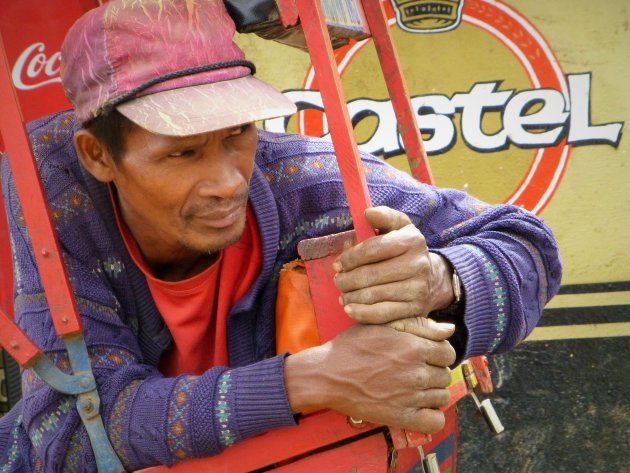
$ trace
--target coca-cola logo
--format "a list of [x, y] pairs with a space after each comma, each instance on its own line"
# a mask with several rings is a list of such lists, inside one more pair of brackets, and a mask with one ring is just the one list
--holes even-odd
[[56, 52], [49, 56], [46, 53], [46, 45], [41, 42], [36, 42], [27, 47], [19, 56], [12, 70], [12, 79], [15, 87], [20, 90], [32, 90], [50, 84], [61, 81], [59, 76], [61, 59], [61, 52]]

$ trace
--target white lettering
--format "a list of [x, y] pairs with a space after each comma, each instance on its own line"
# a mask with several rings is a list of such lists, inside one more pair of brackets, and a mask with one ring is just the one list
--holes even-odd
[[[503, 123], [509, 139], [520, 146], [525, 147], [532, 147], [544, 145], [557, 144], [564, 130], [564, 126], [557, 126], [550, 128], [554, 125], [562, 125], [566, 122], [568, 112], [564, 111], [565, 101], [561, 92], [551, 89], [522, 91], [518, 93], [506, 104]], [[527, 114], [528, 110], [538, 103], [542, 104], [541, 108], [533, 113]], [[548, 131], [536, 133], [531, 132], [532, 129], [544, 129]]]
[[[456, 142], [456, 132], [453, 117], [455, 113], [455, 108], [448, 97], [441, 95], [429, 95], [425, 96], [417, 96], [412, 99], [412, 105], [418, 112], [418, 121], [420, 129], [423, 134], [429, 133], [430, 137], [422, 140], [427, 154], [442, 154], [449, 150]], [[424, 113], [427, 109], [431, 110], [436, 113]]]
[[569, 126], [569, 131], [568, 142], [574, 145], [583, 144], [596, 144], [603, 143], [612, 145], [617, 147], [620, 139], [623, 122], [617, 122], [600, 125], [590, 125], [590, 82], [591, 76], [588, 72], [587, 74], [576, 74], [568, 75], [569, 91], [571, 112]]
[[348, 104], [348, 109], [351, 120], [355, 124], [370, 116], [377, 116], [377, 125], [373, 134], [364, 142], [359, 145], [359, 149], [368, 153], [382, 155], [386, 157], [399, 154], [401, 149], [401, 140], [398, 133], [396, 116], [390, 101], [379, 101], [367, 99], [357, 99]]
[[470, 148], [479, 151], [491, 151], [505, 148], [508, 134], [503, 129], [492, 135], [485, 134], [482, 128], [483, 117], [486, 111], [501, 110], [514, 91], [508, 91], [494, 92], [499, 82], [487, 83], [475, 84], [468, 93], [457, 93], [452, 96], [451, 102], [457, 109], [461, 109], [461, 129], [463, 138]]
[[[600, 143], [617, 146], [620, 140], [623, 123], [617, 122], [600, 125], [590, 125], [590, 73], [568, 75], [570, 104], [565, 103], [563, 93], [554, 89], [536, 89], [521, 91], [515, 94], [513, 90], [496, 91], [500, 81], [474, 84], [468, 92], [453, 94], [452, 98], [437, 94], [412, 97], [412, 105], [417, 113], [420, 130], [427, 138], [423, 141], [428, 154], [435, 155], [444, 153], [453, 147], [457, 139], [453, 116], [458, 110], [461, 114], [461, 134], [465, 142], [471, 149], [482, 152], [501, 151], [512, 145], [522, 148], [555, 146], [568, 133], [568, 143], [575, 146]], [[363, 118], [377, 117], [377, 126], [372, 134], [360, 147], [363, 151], [388, 157], [402, 153], [402, 146], [391, 101], [382, 101], [366, 98], [358, 98], [349, 102], [348, 109], [355, 127]], [[284, 93], [295, 102], [299, 110], [312, 109], [324, 111], [319, 91], [303, 90], [292, 90]], [[484, 116], [490, 113], [498, 113], [502, 124], [494, 134], [489, 134], [483, 130]], [[273, 131], [286, 132], [288, 122], [285, 118], [265, 121], [265, 129]]]
[[22, 90], [30, 90], [38, 88], [51, 83], [62, 82], [59, 76], [61, 57], [60, 52], [56, 52], [49, 59], [45, 53], [45, 44], [41, 42], [33, 44], [26, 48], [18, 58], [12, 70], [12, 78], [15, 88]]

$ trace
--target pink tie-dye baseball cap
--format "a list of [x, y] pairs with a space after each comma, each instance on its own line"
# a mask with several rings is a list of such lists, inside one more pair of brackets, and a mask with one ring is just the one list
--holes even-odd
[[255, 67], [233, 41], [235, 27], [221, 0], [113, 0], [85, 14], [69, 30], [62, 47], [62, 80], [66, 94], [74, 106], [78, 121], [84, 123], [114, 108], [140, 126], [155, 133], [180, 136], [202, 133], [265, 119], [289, 115], [297, 111], [293, 102], [267, 84], [253, 77]]

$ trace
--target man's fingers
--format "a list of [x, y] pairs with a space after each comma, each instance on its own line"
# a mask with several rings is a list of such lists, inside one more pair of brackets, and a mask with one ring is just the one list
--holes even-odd
[[[429, 260], [420, 253], [405, 253], [403, 249], [403, 253], [387, 255], [381, 260], [375, 262], [356, 253], [348, 254], [344, 253], [338, 261], [343, 261], [343, 272], [338, 272], [335, 277], [335, 284], [341, 292], [347, 293], [355, 290], [407, 279], [429, 277], [430, 267]], [[380, 253], [374, 252], [374, 258], [380, 258], [388, 252]]]
[[445, 340], [438, 342], [421, 338], [420, 339], [425, 346], [422, 352], [422, 360], [429, 365], [440, 367], [448, 367], [452, 365], [457, 357], [454, 349], [449, 342]]
[[436, 409], [422, 408], [410, 414], [403, 425], [397, 426], [399, 427], [414, 431], [428, 434], [432, 434], [438, 432], [444, 428], [445, 422], [444, 414], [440, 410]]
[[365, 216], [368, 221], [373, 228], [380, 231], [382, 233], [387, 233], [393, 230], [402, 229], [403, 227], [412, 223], [408, 216], [401, 212], [385, 206], [379, 206], [366, 209]]
[[435, 341], [440, 341], [445, 340], [452, 336], [455, 330], [455, 325], [448, 323], [440, 323], [424, 317], [412, 317], [404, 319], [397, 320], [387, 323], [386, 325], [399, 331], [409, 333], [424, 338]]
[[449, 368], [427, 365], [422, 368], [423, 375], [421, 375], [418, 384], [418, 389], [424, 391], [433, 389], [444, 392], [440, 395], [439, 399], [443, 399], [443, 404], [441, 400], [435, 404], [423, 404], [422, 407], [440, 407], [444, 405], [448, 402], [450, 395], [445, 395], [449, 393], [449, 391], [445, 389], [450, 385], [452, 378], [452, 374]]
[[[408, 259], [403, 256], [399, 256], [390, 260], [374, 264], [365, 265], [348, 272], [338, 273], [335, 277], [334, 283], [341, 292], [346, 296], [350, 296], [345, 302], [347, 303], [352, 302], [351, 292], [363, 289], [371, 290], [379, 286], [383, 286], [399, 282], [408, 281], [409, 287], [399, 288], [399, 290], [410, 290], [410, 293], [405, 295], [407, 299], [419, 296], [416, 291], [421, 291], [425, 285], [418, 274], [421, 270], [416, 270], [416, 266], [409, 264]], [[382, 293], [391, 289], [391, 285], [376, 290]], [[389, 300], [389, 296], [381, 300]], [[392, 299], [396, 301], [399, 297]]]
[[421, 299], [426, 299], [430, 296], [428, 285], [423, 281], [418, 278], [411, 278], [398, 281], [389, 282], [382, 284], [378, 284], [362, 288], [352, 291], [342, 293], [341, 302], [343, 305], [352, 304], [374, 304], [385, 301], [404, 302], [409, 302]]
[[444, 428], [445, 424], [445, 419], [444, 415], [441, 411], [434, 409], [422, 409], [418, 412], [417, 421], [418, 430], [427, 434], [433, 434], [438, 432]]
[[337, 259], [335, 263], [335, 270], [338, 272], [347, 272], [359, 267], [388, 260], [402, 255], [408, 251], [411, 244], [408, 238], [399, 238], [405, 236], [402, 231], [395, 234], [379, 235], [368, 239], [352, 247], [345, 250]]
[[367, 305], [352, 303], [344, 306], [344, 311], [353, 319], [364, 324], [380, 324], [391, 323], [396, 320], [410, 318], [416, 316], [422, 309], [416, 302], [392, 301], [385, 301]]

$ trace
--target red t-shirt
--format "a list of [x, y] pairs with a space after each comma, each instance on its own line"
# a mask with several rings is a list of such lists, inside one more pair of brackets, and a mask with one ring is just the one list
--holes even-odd
[[262, 257], [261, 242], [254, 213], [248, 205], [247, 209], [245, 229], [239, 241], [223, 250], [216, 261], [208, 268], [201, 273], [186, 280], [171, 282], [156, 279], [143, 258], [136, 242], [128, 228], [119, 215], [116, 203], [114, 203], [117, 223], [128, 251], [136, 264], [146, 276], [149, 289], [159, 311], [166, 323], [173, 337], [173, 346], [163, 357], [160, 363], [160, 371], [167, 376], [173, 376], [184, 373], [200, 374], [213, 366], [228, 366], [229, 362], [227, 348], [227, 318], [230, 310], [238, 300], [244, 296], [253, 283], [260, 270]]

